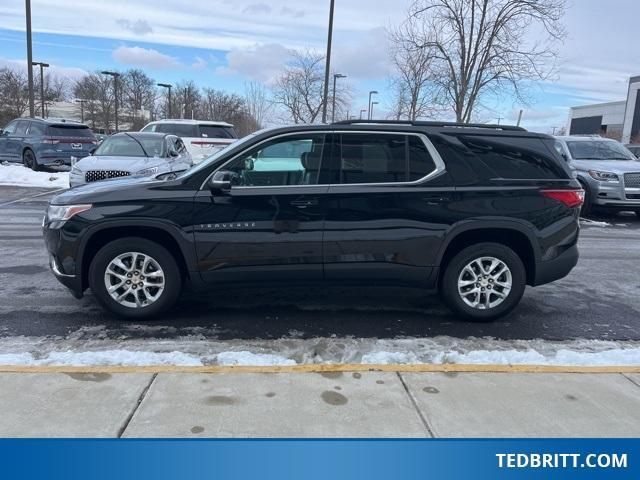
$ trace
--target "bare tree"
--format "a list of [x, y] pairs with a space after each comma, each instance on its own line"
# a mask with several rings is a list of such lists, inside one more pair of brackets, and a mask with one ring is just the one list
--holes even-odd
[[98, 73], [94, 73], [83, 77], [77, 81], [73, 89], [75, 97], [86, 101], [84, 105], [85, 117], [85, 121], [90, 122], [91, 128], [95, 130], [101, 129], [107, 132], [111, 132], [111, 123], [116, 119], [112, 118], [114, 109], [114, 101], [113, 82], [111, 78]]
[[[297, 124], [302, 123], [313, 123], [317, 121], [322, 110], [323, 100], [324, 66], [324, 58], [322, 54], [309, 50], [292, 52], [292, 61], [286, 66], [284, 70], [276, 79], [272, 91], [274, 104], [283, 108], [287, 118]], [[343, 111], [349, 102], [348, 90], [343, 88], [336, 93], [336, 112]]]
[[199, 113], [198, 107], [201, 101], [201, 97], [199, 89], [193, 81], [189, 80], [179, 82], [172, 91], [172, 113], [175, 118], [197, 118]]
[[15, 118], [23, 115], [28, 107], [28, 89], [26, 75], [20, 70], [5, 67], [0, 69], [0, 127], [4, 125]]
[[566, 34], [561, 22], [565, 9], [565, 0], [416, 0], [410, 8], [409, 22], [420, 28], [415, 39], [408, 39], [417, 48], [427, 50], [432, 58], [436, 82], [445, 96], [444, 100], [455, 113], [457, 121], [469, 122], [482, 97], [488, 94], [499, 95], [510, 89], [521, 102], [526, 103], [524, 87], [527, 80], [548, 79], [555, 71], [554, 61], [557, 55], [557, 44]]
[[269, 97], [269, 94], [264, 84], [256, 81], [245, 83], [244, 101], [247, 112], [255, 121], [259, 128], [263, 128], [268, 121], [268, 117], [272, 108], [272, 103]]
[[391, 86], [394, 94], [393, 99], [392, 116], [398, 120], [403, 119], [414, 120], [418, 118], [431, 116], [435, 111], [437, 91], [435, 73], [433, 66], [435, 56], [432, 49], [416, 47], [416, 44], [421, 41], [421, 26], [416, 17], [411, 16], [399, 26], [388, 31], [391, 59], [395, 72], [391, 79]]
[[123, 109], [128, 117], [131, 124], [131, 129], [138, 130], [147, 122], [147, 118], [143, 114], [143, 110], [151, 110], [155, 102], [156, 93], [154, 80], [147, 75], [142, 70], [136, 69], [131, 69], [124, 73], [122, 77], [122, 101]]

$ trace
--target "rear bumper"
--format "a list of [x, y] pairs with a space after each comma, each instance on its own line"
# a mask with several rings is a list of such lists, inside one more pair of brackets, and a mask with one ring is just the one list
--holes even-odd
[[577, 245], [573, 245], [552, 260], [536, 263], [536, 274], [533, 286], [543, 285], [565, 277], [567, 276], [576, 265], [579, 258], [579, 254]]

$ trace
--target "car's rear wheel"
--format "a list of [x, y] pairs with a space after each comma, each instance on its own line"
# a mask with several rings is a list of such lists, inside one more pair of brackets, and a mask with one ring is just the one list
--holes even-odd
[[99, 250], [92, 261], [89, 271], [89, 285], [102, 305], [119, 316], [136, 319], [148, 318], [165, 311], [172, 307], [179, 297], [182, 285], [180, 270], [172, 254], [163, 247], [151, 241], [142, 238], [130, 237], [111, 242]]
[[522, 260], [513, 250], [504, 245], [495, 243], [482, 243], [465, 248], [454, 256], [448, 263], [445, 269], [440, 286], [444, 301], [453, 312], [469, 320], [476, 321], [489, 321], [507, 314], [517, 306], [524, 292], [526, 285], [526, 272]]
[[28, 168], [32, 169], [33, 171], [37, 171], [39, 170], [39, 166], [37, 162], [36, 157], [33, 151], [29, 149], [26, 149], [23, 153], [23, 165]]

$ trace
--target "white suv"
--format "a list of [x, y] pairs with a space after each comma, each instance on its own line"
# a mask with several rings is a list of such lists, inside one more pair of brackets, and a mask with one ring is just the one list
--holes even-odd
[[194, 163], [196, 163], [224, 148], [235, 141], [237, 137], [232, 124], [224, 122], [193, 120], [185, 119], [165, 119], [148, 123], [141, 131], [146, 132], [156, 132], [172, 134], [181, 138], [192, 158]]

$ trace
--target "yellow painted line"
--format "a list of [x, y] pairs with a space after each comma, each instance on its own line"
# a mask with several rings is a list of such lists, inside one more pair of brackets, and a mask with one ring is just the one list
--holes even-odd
[[487, 365], [465, 364], [402, 364], [386, 365], [350, 364], [303, 364], [288, 366], [168, 366], [164, 365], [150, 366], [44, 366], [0, 365], [0, 373], [179, 373], [197, 373], [218, 374], [241, 373], [304, 373], [377, 371], [388, 372], [439, 372], [443, 373], [456, 372], [495, 373], [640, 373], [640, 366], [567, 366], [533, 365]]

